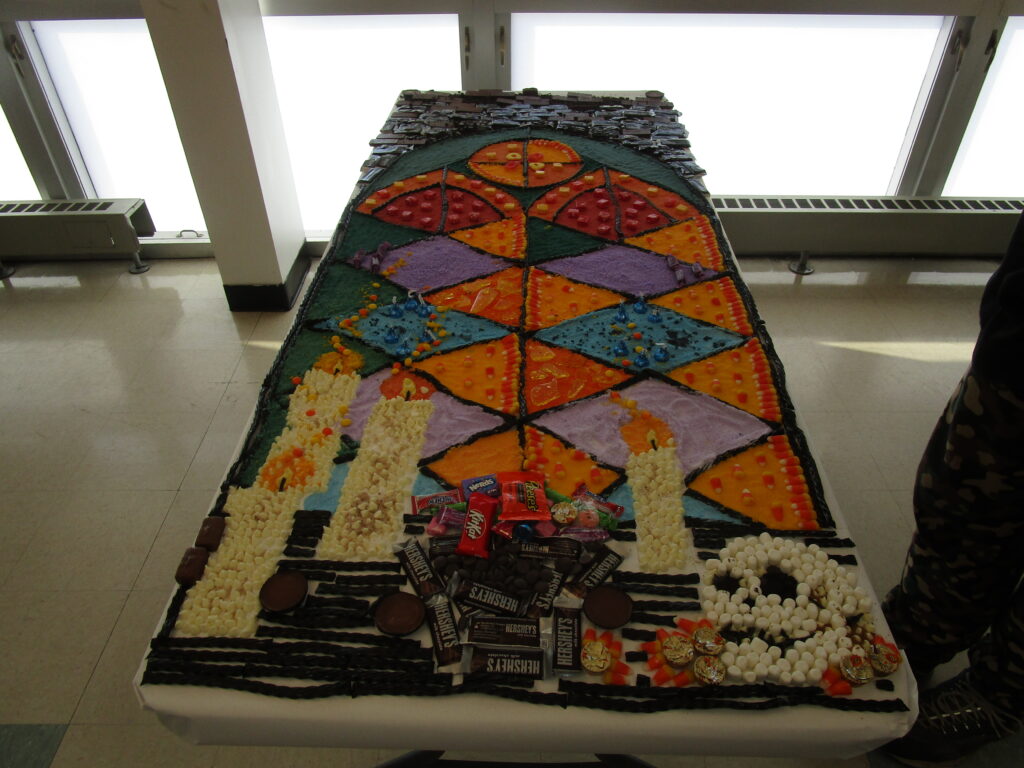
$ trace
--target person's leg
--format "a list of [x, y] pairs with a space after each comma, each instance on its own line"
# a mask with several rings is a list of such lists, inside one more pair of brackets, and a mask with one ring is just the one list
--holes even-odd
[[1005, 389], [991, 387], [969, 370], [934, 431], [922, 458], [914, 491], [916, 529], [901, 584], [886, 598], [884, 609], [898, 643], [905, 646], [916, 669], [942, 663], [978, 641], [1009, 602], [1024, 568], [1024, 560], [1014, 542], [1024, 541], [1024, 404]]

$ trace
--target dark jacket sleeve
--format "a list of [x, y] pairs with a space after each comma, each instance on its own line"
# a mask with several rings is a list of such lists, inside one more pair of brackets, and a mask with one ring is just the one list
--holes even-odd
[[1024, 213], [1022, 213], [1003, 261], [991, 277], [984, 291], [980, 311], [980, 331], [973, 357], [973, 368], [989, 381], [1010, 387], [1018, 397], [1024, 399]]

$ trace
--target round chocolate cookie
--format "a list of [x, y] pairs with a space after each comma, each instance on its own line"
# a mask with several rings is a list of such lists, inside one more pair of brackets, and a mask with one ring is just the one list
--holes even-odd
[[425, 618], [426, 608], [423, 600], [415, 595], [404, 592], [396, 592], [382, 597], [374, 604], [373, 611], [374, 622], [379, 631], [385, 634], [395, 636], [404, 636], [413, 632], [421, 626]]
[[276, 573], [265, 581], [259, 593], [259, 600], [265, 610], [277, 613], [290, 611], [301, 604], [306, 597], [308, 585], [305, 575], [298, 571], [284, 570]]
[[584, 613], [591, 622], [599, 627], [607, 629], [614, 629], [622, 626], [629, 622], [633, 609], [633, 600], [627, 593], [615, 587], [607, 585], [603, 585], [590, 590], [585, 597], [583, 604]]

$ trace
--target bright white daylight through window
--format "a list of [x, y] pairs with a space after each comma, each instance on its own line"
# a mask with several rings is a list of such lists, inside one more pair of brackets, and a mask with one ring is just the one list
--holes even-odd
[[661, 90], [676, 106], [690, 134], [698, 163], [708, 171], [706, 183], [713, 194], [884, 195], [887, 190], [942, 21], [942, 17], [882, 16], [626, 14], [512, 14], [512, 87], [586, 91]]
[[143, 197], [158, 230], [203, 229], [204, 222], [145, 21], [141, 19], [121, 20], [51, 21], [32, 23], [52, 80], [99, 197]]
[[332, 230], [336, 225], [359, 176], [359, 169], [371, 152], [369, 141], [377, 135], [403, 89], [459, 90], [461, 86], [458, 22], [456, 14], [428, 14], [420, 15], [281, 17], [265, 17], [264, 24], [305, 230]]
[[1004, 29], [996, 54], [944, 189], [944, 195], [982, 197], [1024, 197], [1024, 143], [1021, 138], [1024, 125], [1024, 17], [1011, 17]]
[[5, 114], [0, 109], [0, 167], [3, 171], [0, 175], [0, 200], [32, 200], [39, 199], [39, 193], [11, 129]]

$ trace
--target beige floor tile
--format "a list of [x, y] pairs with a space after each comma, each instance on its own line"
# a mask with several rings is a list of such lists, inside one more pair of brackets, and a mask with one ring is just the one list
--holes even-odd
[[217, 768], [250, 768], [256, 763], [262, 768], [372, 768], [387, 758], [381, 756], [380, 750], [302, 747], [223, 747], [218, 747], [213, 765]]
[[63, 494], [57, 501], [57, 506], [41, 519], [28, 546], [3, 586], [10, 590], [128, 590], [132, 588], [174, 497], [171, 491], [81, 491]]
[[65, 723], [69, 721], [127, 597], [127, 591], [71, 592], [22, 590], [0, 590], [0, 612], [4, 617], [4, 630], [0, 635], [0, 657], [5, 661], [0, 667], [0, 723]]
[[866, 756], [859, 757], [843, 760], [820, 758], [779, 758], [757, 757], [716, 757], [707, 757], [706, 762], [707, 768], [868, 768], [869, 764]]
[[72, 722], [78, 724], [150, 724], [156, 722], [153, 714], [143, 710], [135, 694], [132, 683], [137, 667], [147, 652], [149, 639], [154, 633], [161, 615], [170, 597], [172, 582], [169, 578], [164, 589], [137, 590], [130, 593], [75, 711]]
[[159, 724], [139, 724], [135, 725], [70, 725], [52, 764], [52, 768], [63, 768], [103, 766], [109, 768], [208, 768], [213, 765], [217, 748], [210, 746], [195, 746], [183, 741]]
[[280, 341], [256, 341], [250, 340], [246, 345], [239, 360], [238, 365], [231, 378], [232, 382], [249, 382], [262, 383], [275, 359], [280, 348]]
[[837, 493], [846, 488], [861, 489], [886, 489], [885, 479], [874, 459], [876, 436], [864, 428], [858, 415], [844, 412], [829, 412], [808, 411], [798, 413], [820, 470], [825, 474], [832, 487]]
[[903, 513], [892, 494], [887, 491], [850, 491], [843, 497], [842, 512], [854, 541], [857, 545], [857, 555], [868, 576], [869, 580], [881, 596], [898, 582], [912, 534], [912, 528], [908, 525]]
[[114, 489], [177, 490], [208, 428], [210, 415], [199, 412], [157, 412], [111, 413], [106, 429], [94, 435], [94, 443], [68, 479], [69, 487], [76, 489]]
[[102, 300], [126, 269], [125, 262], [118, 261], [92, 262], [68, 261], [64, 262], [29, 262], [7, 263], [16, 269], [15, 275], [7, 280], [0, 282], [0, 303], [18, 303], [22, 304], [48, 302], [66, 304]]
[[0, 496], [0, 590], [4, 587], [7, 579], [14, 570], [19, 560], [28, 549], [31, 541], [41, 521], [62, 505], [63, 496], [60, 492], [46, 491], [32, 492], [8, 491]]
[[236, 453], [240, 441], [245, 433], [255, 407], [259, 385], [244, 383], [237, 383], [228, 385], [207, 432], [181, 484], [182, 490], [210, 489], [219, 488]]
[[943, 399], [942, 405], [922, 411], [906, 411], [898, 413], [867, 413], [860, 416], [861, 423], [866, 431], [877, 436], [873, 449], [873, 455], [882, 475], [887, 489], [905, 491], [913, 487], [919, 462], [936, 423], [941, 416], [945, 403]]
[[192, 491], [184, 490], [178, 492], [166, 515], [134, 585], [135, 590], [162, 590], [166, 597], [174, 585], [174, 573], [185, 549], [192, 545], [203, 519], [210, 510], [215, 495], [210, 491]]

